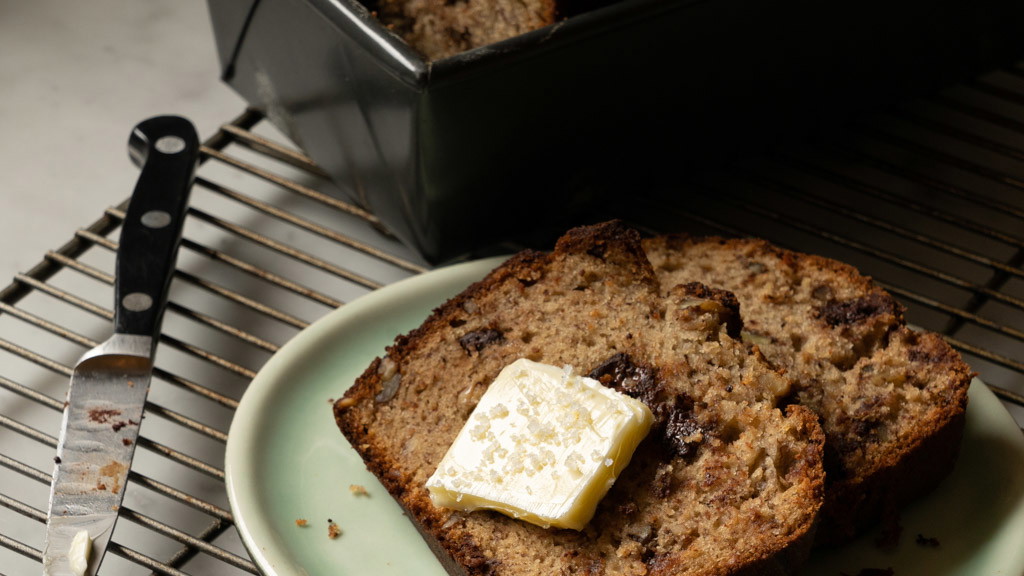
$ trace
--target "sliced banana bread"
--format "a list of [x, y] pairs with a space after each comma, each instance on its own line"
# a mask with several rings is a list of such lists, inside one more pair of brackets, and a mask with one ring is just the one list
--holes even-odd
[[402, 37], [429, 60], [437, 60], [474, 48], [494, 43], [554, 23], [556, 16], [556, 4], [554, 0], [380, 0], [378, 7], [378, 16], [382, 22]]
[[793, 400], [813, 410], [819, 417], [826, 435], [826, 500], [818, 542], [831, 543], [845, 541], [882, 519], [892, 520], [902, 505], [934, 488], [953, 467], [962, 435], [971, 371], [954, 350], [937, 334], [913, 331], [905, 326], [902, 307], [886, 292], [852, 267], [830, 259], [784, 250], [760, 240], [664, 236], [645, 240], [645, 250], [664, 286], [695, 280], [733, 292], [739, 300], [744, 321], [744, 339], [755, 344], [768, 360], [787, 371], [795, 383]]
[[[635, 232], [616, 222], [570, 230], [551, 253], [522, 252], [440, 307], [416, 330], [398, 337], [384, 357], [376, 359], [334, 407], [337, 424], [370, 469], [408, 512], [450, 573], [474, 575], [725, 575], [786, 574], [807, 559], [823, 495], [822, 434], [813, 414], [802, 406], [777, 407], [790, 392], [790, 382], [738, 338], [742, 326], [733, 295], [692, 282], [662, 291]], [[483, 393], [502, 368], [520, 358], [575, 369], [648, 404], [656, 419], [653, 427], [583, 530], [546, 529], [490, 511], [458, 512], [433, 506], [425, 485]]]

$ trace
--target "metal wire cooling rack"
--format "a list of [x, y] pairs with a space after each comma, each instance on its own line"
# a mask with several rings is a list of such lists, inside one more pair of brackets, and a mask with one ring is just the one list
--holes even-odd
[[[249, 381], [276, 349], [315, 319], [365, 293], [428, 268], [414, 253], [389, 237], [372, 215], [344, 202], [313, 163], [287, 143], [256, 111], [245, 111], [206, 142], [160, 344], [146, 420], [104, 574], [257, 574], [236, 534], [224, 491], [223, 456], [230, 420]], [[848, 131], [803, 150], [778, 151], [749, 158], [719, 172], [686, 178], [607, 211], [649, 230], [762, 236], [785, 246], [846, 260], [874, 277], [906, 303], [912, 323], [944, 334], [1003, 400], [1020, 424], [1024, 420], [1024, 71], [1012, 67], [922, 100], [861, 119]], [[0, 573], [38, 575], [52, 462], [68, 376], [77, 356], [110, 333], [112, 269], [123, 206], [107, 209], [102, 216], [0, 292]]]

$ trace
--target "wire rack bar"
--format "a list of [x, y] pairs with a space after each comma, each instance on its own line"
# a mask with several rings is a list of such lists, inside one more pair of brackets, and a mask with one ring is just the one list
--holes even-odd
[[718, 196], [725, 203], [735, 210], [744, 210], [774, 221], [780, 222], [813, 236], [863, 253], [880, 261], [887, 262], [931, 278], [942, 281], [950, 285], [1020, 308], [1024, 308], [1024, 301], [991, 288], [977, 284], [935, 268], [923, 265], [916, 261], [902, 257], [898, 254], [885, 249], [810, 223], [797, 220], [789, 214], [757, 204], [749, 200], [726, 196], [727, 192], [720, 188], [714, 188], [708, 191]]
[[325, 205], [361, 218], [366, 221], [379, 226], [380, 222], [377, 218], [368, 212], [350, 203], [342, 201], [299, 183], [281, 177], [269, 171], [231, 156], [213, 148], [204, 146], [200, 151], [205, 157], [212, 158], [259, 177], [288, 190], [317, 201]]
[[770, 155], [773, 161], [804, 172], [863, 195], [873, 200], [907, 210], [938, 221], [960, 227], [969, 232], [991, 238], [1010, 245], [1024, 248], [1024, 238], [1007, 234], [986, 225], [914, 200], [905, 198], [851, 176], [838, 173], [816, 165], [804, 158], [782, 151], [773, 151]]
[[[981, 206], [991, 210], [1004, 212], [1024, 219], [1024, 211], [1013, 204], [992, 199], [948, 182], [923, 174], [920, 170], [900, 165], [881, 156], [877, 152], [870, 149], [857, 148], [847, 142], [832, 142], [831, 145], [836, 153], [850, 158], [867, 166], [875, 167], [883, 171], [900, 176], [917, 183], [928, 187], [938, 193], [975, 202]], [[901, 139], [894, 138], [897, 142]]]

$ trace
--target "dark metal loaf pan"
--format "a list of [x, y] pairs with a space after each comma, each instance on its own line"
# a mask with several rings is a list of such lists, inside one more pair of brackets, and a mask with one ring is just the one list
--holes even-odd
[[668, 186], [679, 172], [722, 163], [753, 148], [776, 145], [834, 125], [858, 110], [930, 90], [1014, 59], [1023, 52], [1024, 3], [1017, 0], [948, 1], [626, 0], [572, 17], [544, 29], [429, 64], [355, 0], [208, 0], [225, 80], [300, 145], [353, 200], [376, 213], [389, 228], [435, 263], [503, 242], [546, 242], [566, 225], [586, 219], [594, 206], [641, 195], [652, 185]]

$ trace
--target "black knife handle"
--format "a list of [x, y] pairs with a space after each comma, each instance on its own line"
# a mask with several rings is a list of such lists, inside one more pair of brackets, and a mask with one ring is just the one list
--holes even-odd
[[173, 271], [199, 155], [199, 141], [194, 127], [188, 120], [174, 116], [159, 116], [142, 122], [135, 127], [129, 139], [129, 154], [141, 170], [122, 225], [116, 263], [115, 298], [115, 333], [145, 336], [157, 337]]

